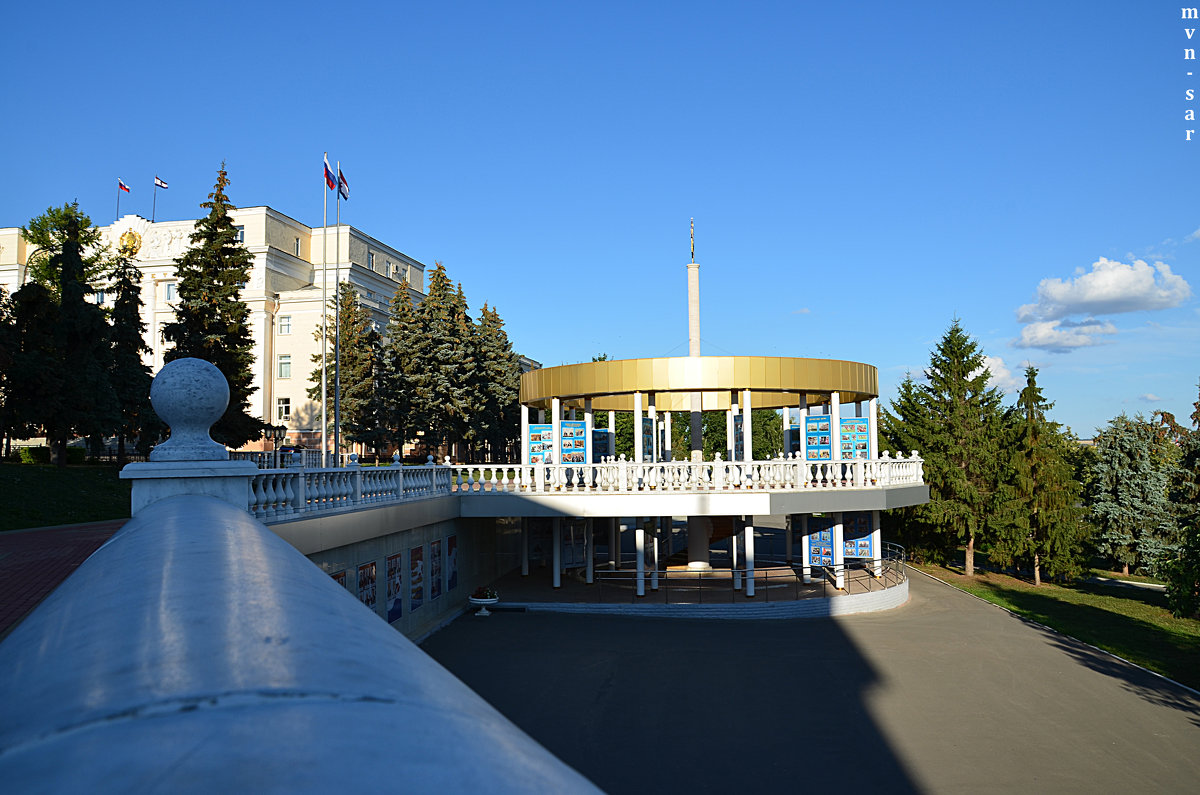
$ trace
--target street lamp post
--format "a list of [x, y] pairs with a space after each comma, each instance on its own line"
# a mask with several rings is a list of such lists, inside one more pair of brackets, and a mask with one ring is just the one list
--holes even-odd
[[273, 442], [273, 468], [279, 468], [278, 450], [280, 441], [286, 436], [287, 428], [281, 425], [267, 425], [264, 430], [264, 436]]

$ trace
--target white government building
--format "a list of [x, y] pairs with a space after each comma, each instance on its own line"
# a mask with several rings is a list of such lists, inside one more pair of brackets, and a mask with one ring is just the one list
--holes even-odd
[[[323, 285], [329, 300], [334, 296], [337, 282], [349, 282], [358, 291], [362, 305], [370, 309], [381, 332], [387, 323], [391, 298], [406, 281], [415, 305], [424, 299], [424, 264], [350, 226], [309, 227], [267, 206], [241, 208], [230, 212], [243, 243], [254, 259], [251, 275], [241, 297], [249, 306], [256, 369], [250, 411], [262, 419], [289, 427], [288, 440], [319, 448], [321, 405], [306, 397], [319, 343], [314, 335], [320, 327]], [[155, 374], [162, 366], [166, 346], [159, 329], [173, 319], [176, 281], [175, 261], [187, 249], [196, 220], [152, 222], [137, 215], [125, 215], [113, 224], [100, 228], [104, 241], [115, 251], [122, 236], [132, 231], [138, 249], [134, 258], [142, 273], [143, 319], [147, 327], [146, 342], [153, 352], [146, 357]], [[25, 283], [27, 258], [32, 251], [16, 227], [0, 228], [0, 285], [10, 294]], [[333, 371], [329, 371], [329, 420], [333, 419]], [[110, 303], [111, 297], [101, 293], [96, 299]]]

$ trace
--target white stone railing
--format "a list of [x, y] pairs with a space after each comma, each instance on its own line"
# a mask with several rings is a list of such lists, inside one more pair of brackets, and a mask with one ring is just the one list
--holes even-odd
[[893, 459], [887, 451], [879, 459], [836, 462], [813, 462], [794, 457], [767, 461], [739, 462], [716, 461], [696, 463], [685, 461], [646, 463], [607, 459], [600, 464], [518, 465], [492, 464], [452, 465], [454, 490], [458, 492], [487, 493], [525, 493], [558, 492], [618, 494], [622, 493], [744, 491], [797, 491], [815, 489], [867, 489], [898, 485], [919, 485], [923, 483], [923, 461], [914, 450], [907, 459], [901, 452]]
[[451, 471], [447, 467], [434, 465], [411, 467], [394, 466], [364, 468], [356, 466], [342, 468], [312, 469], [293, 468], [260, 470], [251, 477], [248, 509], [257, 518], [264, 521], [274, 521], [313, 513], [362, 508], [451, 493]]

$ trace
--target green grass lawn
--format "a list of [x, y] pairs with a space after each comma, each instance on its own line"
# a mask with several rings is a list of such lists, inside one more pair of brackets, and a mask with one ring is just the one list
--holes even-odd
[[1200, 689], [1200, 620], [1175, 618], [1168, 609], [1163, 592], [1116, 585], [1080, 583], [1068, 586], [1045, 584], [1039, 587], [1006, 575], [990, 572], [968, 577], [955, 570], [939, 566], [922, 565], [917, 567], [959, 588], [1065, 634], [1131, 661], [1194, 688]]
[[117, 467], [103, 465], [73, 466], [62, 469], [47, 465], [0, 463], [0, 531], [124, 518], [130, 516], [130, 483], [119, 480]]

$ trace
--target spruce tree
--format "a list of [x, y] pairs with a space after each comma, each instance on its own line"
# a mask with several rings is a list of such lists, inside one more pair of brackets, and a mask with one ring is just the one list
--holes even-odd
[[390, 303], [391, 314], [386, 331], [386, 338], [383, 344], [383, 365], [385, 426], [391, 430], [391, 442], [402, 452], [405, 444], [416, 439], [417, 431], [424, 430], [428, 423], [423, 412], [423, 406], [415, 394], [416, 386], [417, 350], [422, 331], [413, 305], [411, 292], [406, 280], [397, 290]]
[[433, 454], [442, 443], [449, 445], [458, 438], [466, 408], [464, 404], [464, 373], [467, 367], [465, 346], [462, 338], [458, 315], [458, 297], [451, 285], [443, 265], [439, 261], [430, 275], [427, 295], [416, 311], [420, 333], [415, 341], [413, 367], [411, 377], [419, 412], [426, 421], [426, 440]]
[[479, 331], [470, 318], [469, 309], [461, 283], [458, 283], [453, 298], [454, 333], [460, 352], [460, 367], [459, 378], [455, 391], [452, 438], [461, 442], [464, 449], [460, 453], [467, 463], [474, 463], [476, 446], [483, 441], [488, 425], [480, 422], [480, 407], [487, 399], [486, 373], [481, 362], [481, 341]]
[[1174, 467], [1156, 428], [1139, 415], [1132, 419], [1123, 414], [1113, 419], [1095, 439], [1096, 454], [1089, 480], [1088, 502], [1092, 520], [1097, 528], [1097, 549], [1121, 565], [1125, 573], [1139, 565], [1153, 575], [1163, 574], [1165, 564], [1177, 553], [1178, 529], [1168, 497], [1168, 492]]
[[479, 379], [480, 389], [473, 422], [479, 427], [482, 440], [488, 445], [491, 461], [500, 455], [502, 461], [517, 439], [520, 424], [519, 400], [520, 365], [505, 331], [503, 321], [497, 311], [485, 303], [481, 311], [476, 334], [479, 363]]
[[143, 354], [150, 353], [152, 349], [144, 342], [145, 324], [142, 318], [142, 302], [140, 288], [142, 273], [129, 257], [120, 253], [114, 261], [110, 286], [114, 293], [114, 303], [111, 315], [112, 331], [112, 369], [110, 375], [121, 418], [117, 431], [117, 450], [118, 466], [123, 466], [126, 458], [126, 441], [137, 438], [139, 450], [144, 452], [165, 429], [150, 404], [149, 393], [152, 379], [151, 368], [143, 361]]
[[[888, 418], [887, 427], [920, 453], [924, 460], [924, 477], [930, 488], [930, 502], [913, 510], [919, 521], [927, 523], [948, 545], [957, 540], [965, 542], [965, 570], [969, 576], [974, 574], [974, 550], [990, 533], [1000, 477], [1000, 438], [1004, 430], [1000, 390], [989, 386], [990, 373], [985, 366], [983, 352], [955, 319], [932, 353], [925, 384], [911, 385], [909, 394], [900, 398], [920, 405], [912, 409], [917, 420], [913, 427], [901, 432], [895, 426], [904, 416]], [[901, 413], [909, 407], [896, 406]]]
[[54, 261], [68, 242], [68, 227], [73, 222], [78, 225], [78, 238], [72, 245], [77, 247], [82, 266], [79, 278], [87, 287], [86, 294], [90, 295], [95, 286], [104, 282], [108, 276], [110, 268], [109, 252], [102, 243], [100, 229], [94, 226], [88, 216], [80, 212], [76, 203], [66, 203], [61, 207], [51, 207], [21, 228], [22, 235], [32, 250], [27, 259], [28, 278], [42, 284], [57, 303], [62, 299], [62, 266]]
[[347, 441], [366, 445], [378, 456], [388, 442], [391, 435], [386, 426], [387, 419], [383, 404], [384, 370], [381, 339], [373, 324], [369, 310], [360, 303], [357, 291], [350, 284], [342, 283], [339, 287], [339, 318], [341, 343], [340, 384], [340, 401], [343, 435]]
[[241, 288], [248, 282], [254, 258], [239, 242], [230, 212], [236, 208], [230, 203], [225, 191], [229, 182], [223, 162], [213, 191], [201, 206], [209, 212], [198, 221], [190, 239], [191, 246], [176, 263], [178, 301], [175, 321], [164, 325], [163, 337], [174, 346], [166, 351], [166, 361], [189, 357], [207, 360], [216, 366], [229, 381], [230, 401], [224, 414], [210, 432], [215, 440], [234, 448], [261, 437], [264, 423], [249, 413], [249, 397], [257, 389], [253, 385], [253, 342], [249, 325], [249, 309], [240, 297]]
[[[50, 446], [52, 462], [65, 467], [67, 442], [76, 436], [98, 437], [113, 431], [120, 420], [109, 377], [111, 362], [109, 331], [102, 309], [86, 299], [96, 291], [88, 281], [88, 265], [104, 255], [97, 253], [99, 234], [88, 217], [72, 203], [33, 219], [24, 232], [39, 245], [37, 281], [27, 283], [14, 296], [18, 313], [33, 325], [20, 331], [26, 338], [15, 377], [20, 380], [21, 395], [17, 399], [26, 429], [43, 428]], [[50, 367], [51, 373], [34, 372], [38, 367]], [[53, 324], [49, 334], [39, 322]], [[29, 334], [44, 335], [39, 340]]]
[[[880, 413], [880, 432], [884, 449], [908, 455], [915, 450], [925, 455], [928, 451], [933, 434], [932, 417], [923, 392], [910, 373], [906, 373], [891, 404]], [[888, 535], [898, 539], [911, 559], [918, 562], [946, 563], [956, 547], [956, 538], [931, 521], [931, 515], [921, 506], [911, 506], [886, 511], [881, 516], [881, 522]]]
[[1200, 396], [1191, 415], [1192, 429], [1182, 432], [1180, 442], [1181, 458], [1171, 495], [1178, 521], [1180, 536], [1178, 557], [1167, 565], [1167, 596], [1169, 604], [1177, 616], [1200, 616]]
[[11, 450], [11, 442], [14, 420], [12, 409], [12, 372], [17, 352], [19, 335], [13, 315], [13, 305], [4, 288], [0, 285], [0, 457], [7, 457]]
[[1011, 453], [1007, 478], [1002, 490], [1002, 522], [991, 549], [993, 561], [1004, 565], [1024, 559], [1031, 563], [1035, 585], [1040, 585], [1043, 565], [1053, 576], [1074, 576], [1081, 571], [1086, 528], [1082, 522], [1081, 489], [1065, 451], [1071, 440], [1064, 437], [1057, 424], [1046, 419], [1046, 412], [1054, 406], [1044, 398], [1036, 382], [1037, 370], [1030, 366], [1026, 370], [1027, 382], [1018, 399], [1010, 446]]

